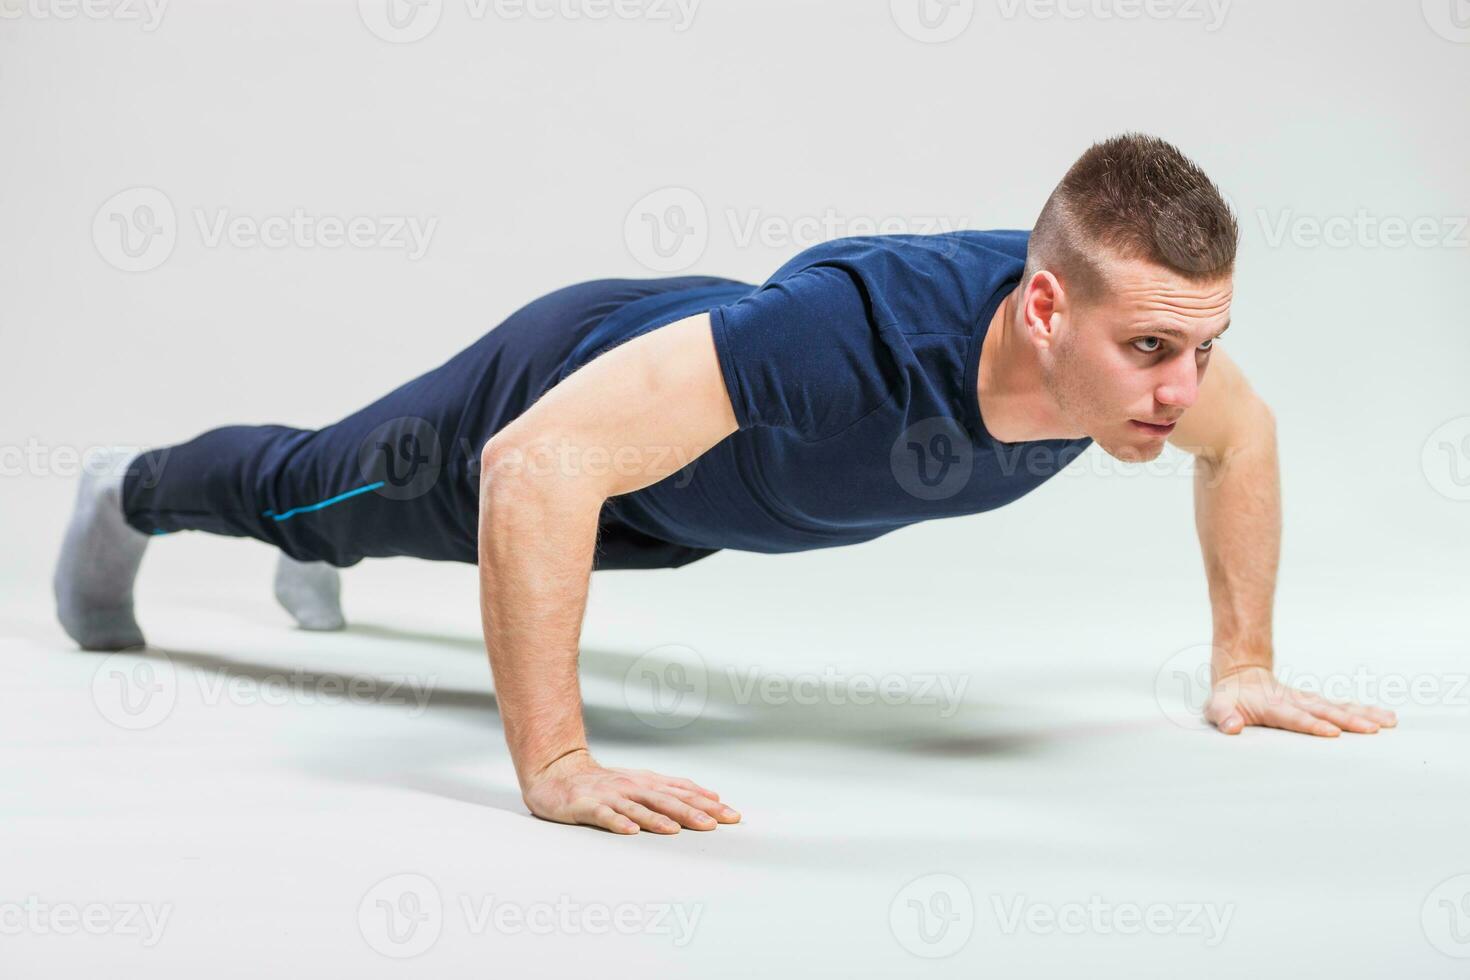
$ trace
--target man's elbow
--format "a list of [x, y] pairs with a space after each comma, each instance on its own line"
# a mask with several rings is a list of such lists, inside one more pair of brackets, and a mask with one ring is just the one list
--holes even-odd
[[512, 507], [523, 507], [539, 501], [564, 506], [600, 506], [607, 496], [585, 468], [576, 465], [577, 450], [568, 439], [545, 435], [515, 437], [503, 432], [490, 439], [481, 450], [479, 483], [482, 509], [505, 511]]

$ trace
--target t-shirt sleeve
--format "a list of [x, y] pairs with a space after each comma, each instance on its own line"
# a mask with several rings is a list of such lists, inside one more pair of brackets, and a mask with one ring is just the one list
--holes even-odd
[[848, 272], [834, 266], [811, 266], [784, 278], [771, 281], [736, 302], [710, 310], [711, 324], [718, 358], [739, 428], [766, 426], [791, 428], [809, 442], [837, 433], [879, 405], [892, 393], [892, 359], [871, 319], [864, 293]]

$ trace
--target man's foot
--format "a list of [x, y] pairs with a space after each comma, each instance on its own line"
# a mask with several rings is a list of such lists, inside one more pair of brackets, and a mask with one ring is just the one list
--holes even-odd
[[126, 524], [121, 506], [122, 481], [135, 452], [120, 450], [103, 450], [89, 456], [80, 480], [74, 511], [66, 532], [53, 581], [58, 617], [68, 635], [86, 650], [109, 651], [145, 645], [134, 615], [133, 586], [149, 537]]
[[303, 630], [330, 631], [344, 629], [345, 623], [340, 604], [340, 581], [338, 570], [328, 563], [319, 561], [303, 562], [291, 558], [283, 552], [279, 557], [274, 580], [274, 592], [277, 599]]

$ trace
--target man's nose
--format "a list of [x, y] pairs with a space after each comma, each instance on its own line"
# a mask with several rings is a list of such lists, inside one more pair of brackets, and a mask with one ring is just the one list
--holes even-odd
[[1181, 358], [1176, 359], [1167, 369], [1167, 374], [1156, 390], [1156, 398], [1160, 404], [1171, 406], [1183, 411], [1192, 406], [1198, 398], [1199, 369], [1193, 357]]

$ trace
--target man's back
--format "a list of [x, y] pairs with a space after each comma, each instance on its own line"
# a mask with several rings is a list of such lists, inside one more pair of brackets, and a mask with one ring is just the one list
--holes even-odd
[[785, 552], [858, 543], [921, 520], [968, 514], [999, 507], [1034, 489], [1087, 448], [1089, 438], [1006, 445], [991, 439], [980, 418], [976, 381], [981, 346], [995, 310], [1019, 279], [1026, 258], [1026, 231], [966, 231], [932, 235], [866, 236], [834, 240], [803, 251], [759, 287], [721, 280], [636, 301], [611, 314], [577, 347], [558, 376], [559, 381], [618, 343], [707, 310], [722, 374], [740, 429], [679, 472], [645, 488], [609, 500], [604, 511], [610, 527], [625, 526], [652, 538], [698, 549]]

